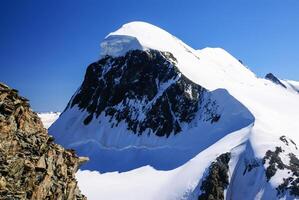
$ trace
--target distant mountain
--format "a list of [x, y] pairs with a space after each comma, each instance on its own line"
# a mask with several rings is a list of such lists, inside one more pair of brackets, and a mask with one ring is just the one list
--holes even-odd
[[39, 117], [40, 117], [43, 124], [46, 129], [48, 129], [58, 118], [61, 113], [59, 112], [39, 112], [41, 113], [37, 113]]
[[[257, 77], [237, 59], [221, 48], [207, 48], [200, 50], [195, 50], [165, 31], [148, 23], [140, 22], [133, 22], [124, 25], [119, 29], [106, 37], [101, 44], [101, 59], [88, 66], [83, 83], [70, 100], [65, 110], [49, 129], [50, 133], [54, 135], [59, 143], [68, 148], [75, 148], [80, 155], [90, 156], [90, 162], [81, 168], [100, 172], [79, 171], [78, 175], [80, 187], [92, 199], [190, 199], [292, 199], [299, 198], [299, 164], [297, 147], [299, 126], [297, 122], [299, 115], [299, 95], [287, 90], [288, 86], [273, 75], [263, 79]], [[104, 173], [117, 171], [122, 173]]]
[[299, 93], [299, 82], [297, 81], [287, 80], [283, 80], [278, 78], [271, 73], [270, 73], [266, 75], [265, 78], [279, 85], [292, 92]]
[[266, 75], [265, 78], [271, 81], [276, 84], [277, 84], [285, 88], [287, 88], [278, 78], [271, 73], [270, 73]]

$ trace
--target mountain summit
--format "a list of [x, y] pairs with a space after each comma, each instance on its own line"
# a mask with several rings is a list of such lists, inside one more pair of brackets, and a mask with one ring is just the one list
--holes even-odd
[[109, 34], [101, 43], [101, 55], [103, 56], [108, 55], [116, 57], [125, 55], [128, 51], [133, 50], [140, 50], [153, 49], [157, 50], [170, 52], [171, 49], [177, 49], [178, 44], [179, 40], [167, 32], [160, 28], [145, 22], [132, 22], [122, 26], [121, 28], [116, 31]]
[[[188, 161], [198, 153], [221, 138], [226, 134], [235, 131], [252, 123], [254, 119], [248, 110], [225, 90], [221, 89], [211, 91], [194, 82], [184, 75], [181, 70], [186, 65], [181, 65], [181, 60], [185, 62], [184, 56], [190, 56], [197, 61], [203, 53], [207, 53], [207, 57], [213, 53], [220, 54], [227, 59], [235, 60], [219, 48], [214, 51], [207, 49], [202, 52], [188, 50], [186, 45], [168, 33], [156, 27], [145, 23], [138, 22], [125, 25], [119, 30], [109, 35], [103, 42], [116, 34], [121, 34], [114, 38], [113, 44], [105, 45], [110, 51], [102, 50], [111, 53], [104, 56], [98, 61], [88, 66], [83, 83], [76, 93], [74, 94], [62, 116], [51, 126], [50, 131], [65, 146], [76, 149], [83, 154], [94, 158], [85, 166], [89, 169], [94, 169], [102, 171], [125, 171], [145, 165], [150, 165], [160, 169], [173, 169]], [[170, 42], [160, 45], [161, 49], [152, 49], [148, 45], [141, 49], [127, 49], [125, 54], [121, 56], [115, 56], [109, 49], [123, 49], [128, 43], [122, 44], [123, 38], [128, 35], [136, 39], [141, 44], [149, 43], [156, 37], [160, 35]], [[162, 46], [166, 51], [168, 43], [172, 43], [173, 52], [162, 51]], [[110, 48], [114, 43], [118, 44], [118, 48]], [[92, 151], [85, 149], [86, 144], [93, 149]], [[138, 28], [143, 33], [145, 38], [141, 38]], [[64, 133], [57, 136], [58, 130]], [[110, 159], [106, 159], [104, 155], [109, 155]], [[117, 166], [113, 160], [118, 160]], [[97, 158], [102, 155], [102, 159]], [[184, 55], [180, 57], [176, 55]]]
[[[299, 126], [296, 120], [299, 116], [299, 95], [284, 88], [271, 81], [259, 78], [234, 57], [221, 48], [207, 48], [200, 50], [195, 50], [162, 29], [143, 22], [133, 22], [124, 25], [119, 29], [106, 37], [101, 44], [101, 59], [88, 66], [83, 83], [71, 98], [65, 110], [48, 131], [55, 136], [58, 142], [66, 147], [76, 149], [78, 154], [90, 157], [90, 161], [82, 169], [96, 170], [102, 172], [110, 172], [119, 171], [124, 173], [114, 176], [116, 183], [124, 176], [141, 179], [138, 186], [149, 192], [145, 198], [143, 193], [135, 193], [134, 184], [127, 180], [127, 195], [135, 194], [132, 199], [221, 199], [285, 199], [298, 197], [299, 164], [297, 147]], [[111, 181], [111, 176], [98, 174], [98, 181], [107, 179]], [[117, 199], [115, 191], [107, 194], [112, 199]], [[153, 186], [147, 177], [159, 180]], [[141, 167], [149, 165], [154, 168]], [[102, 183], [95, 184], [104, 187]], [[89, 187], [84, 192], [88, 194]]]

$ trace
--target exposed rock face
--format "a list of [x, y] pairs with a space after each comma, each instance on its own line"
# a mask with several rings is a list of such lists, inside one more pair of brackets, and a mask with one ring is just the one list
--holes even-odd
[[36, 200], [45, 199], [59, 199], [76, 200], [87, 199], [80, 192], [75, 177], [75, 173], [84, 158], [78, 158], [72, 150], [66, 150], [53, 142], [54, 139], [48, 135], [36, 113], [32, 112], [27, 99], [19, 96], [17, 91], [12, 89], [5, 85], [0, 83], [0, 199], [32, 199]]
[[[278, 197], [283, 197], [288, 191], [292, 195], [298, 197], [299, 195], [299, 160], [297, 156], [298, 154], [297, 147], [295, 143], [290, 139], [284, 136], [280, 136], [280, 140], [285, 144], [279, 147], [276, 147], [274, 151], [268, 150], [264, 158], [263, 157], [263, 162], [266, 167], [266, 173], [267, 181], [270, 181], [275, 175], [281, 171], [287, 171], [288, 175], [284, 176], [280, 185], [276, 188]], [[286, 151], [287, 148], [291, 148], [292, 152]], [[293, 154], [296, 153], [297, 155]]]
[[172, 133], [176, 134], [181, 131], [181, 124], [185, 122], [188, 123], [194, 118], [196, 113], [202, 108], [203, 117], [205, 121], [215, 122], [219, 120], [220, 116], [216, 111], [217, 107], [216, 103], [212, 101], [208, 101], [203, 104], [204, 97], [208, 97], [206, 89], [192, 82], [183, 75], [181, 73], [176, 66], [177, 62], [171, 53], [154, 50], [148, 50], [144, 51], [138, 50], [134, 50], [129, 52], [124, 56], [115, 58], [110, 56], [107, 56], [89, 66], [86, 73], [84, 81], [77, 93], [74, 95], [67, 108], [73, 108], [76, 104], [80, 109], [88, 112], [89, 116], [84, 119], [84, 124], [88, 125], [92, 119], [97, 118], [102, 114], [110, 117], [111, 127], [117, 126], [122, 121], [127, 123], [128, 129], [139, 135], [143, 134], [147, 130], [152, 132], [159, 136], [168, 136]]
[[[281, 136], [279, 139], [281, 143], [273, 149], [267, 150], [265, 154], [262, 158], [250, 157], [246, 157], [239, 162], [238, 166], [240, 166], [233, 169], [235, 170], [243, 170], [239, 172], [235, 171], [232, 173], [238, 176], [238, 180], [243, 179], [249, 179], [249, 182], [244, 181], [244, 184], [250, 184], [252, 181], [267, 184], [270, 182], [276, 191], [275, 198], [280, 199], [297, 199], [299, 196], [299, 163], [298, 154], [299, 154], [297, 146], [293, 140], [285, 136]], [[228, 152], [220, 155], [216, 159], [208, 168], [206, 176], [203, 177], [202, 181], [193, 192], [192, 195], [197, 197], [200, 200], [211, 200], [234, 199], [237, 197], [232, 196], [232, 191], [230, 191], [230, 187], [236, 183], [236, 177], [229, 177], [229, 162], [231, 158], [231, 153]], [[242, 181], [238, 187], [244, 188]], [[251, 187], [251, 185], [244, 185], [247, 187]], [[226, 188], [228, 191], [226, 194]]]
[[229, 162], [231, 157], [230, 153], [226, 153], [217, 157], [216, 161], [213, 162], [209, 168], [209, 171], [207, 176], [203, 182], [200, 188], [202, 192], [198, 198], [198, 200], [223, 200], [224, 198], [224, 191], [227, 187], [229, 184], [229, 174], [228, 176], [229, 168], [228, 164]]
[[282, 136], [278, 139], [281, 141], [281, 145], [274, 148], [276, 149], [266, 151], [265, 156], [261, 159], [256, 158], [245, 164], [245, 169], [243, 173], [243, 176], [248, 173], [252, 173], [253, 169], [259, 168], [263, 169], [266, 182], [270, 182], [273, 178], [277, 184], [275, 188], [277, 192], [277, 198], [284, 198], [288, 194], [292, 196], [292, 198], [298, 198], [299, 194], [299, 167], [298, 150], [297, 146], [294, 141], [289, 138]]
[[278, 78], [271, 73], [269, 73], [264, 77], [267, 79], [278, 85], [283, 86], [281, 87], [287, 88]]

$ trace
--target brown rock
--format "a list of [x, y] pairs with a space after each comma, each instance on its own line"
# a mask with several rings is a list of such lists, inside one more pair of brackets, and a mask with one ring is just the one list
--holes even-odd
[[6, 182], [5, 177], [2, 176], [0, 179], [0, 190], [6, 189]]
[[79, 161], [78, 161], [80, 166], [81, 165], [84, 163], [89, 161], [89, 158], [87, 157], [79, 157]]
[[35, 168], [37, 169], [35, 170], [46, 170], [47, 166], [46, 167], [45, 157], [43, 154], [42, 158], [41, 156], [37, 163]]
[[28, 104], [28, 100], [18, 95], [17, 90], [14, 90], [5, 85], [0, 83], [0, 199], [32, 199], [64, 200], [68, 199], [73, 200], [84, 200], [87, 198], [80, 192], [75, 178], [75, 174], [80, 164], [89, 159], [76, 156], [75, 152], [66, 150], [59, 145], [53, 143], [54, 138], [48, 135], [36, 113], [32, 112]]

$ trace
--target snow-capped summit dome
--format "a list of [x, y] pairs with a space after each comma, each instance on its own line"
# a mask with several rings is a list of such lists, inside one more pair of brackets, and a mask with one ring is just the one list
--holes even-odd
[[156, 50], [163, 52], [169, 52], [177, 61], [177, 66], [182, 73], [192, 81], [208, 89], [212, 90], [225, 87], [233, 80], [241, 83], [245, 80], [250, 80], [255, 79], [254, 74], [245, 67], [236, 59], [223, 49], [219, 48], [207, 48], [200, 50], [193, 49], [182, 41], [161, 28], [145, 22], [132, 22], [125, 24], [117, 30], [107, 35], [101, 44], [101, 56], [103, 57], [107, 55], [114, 57], [124, 56], [129, 50], [145, 50], [149, 49]]
[[[101, 56], [109, 55], [115, 57], [124, 55], [127, 51], [136, 49], [143, 50], [148, 49], [152, 49], [171, 52], [173, 50], [178, 48], [183, 43], [172, 35], [164, 30], [158, 27], [148, 23], [144, 22], [136, 21], [137, 22], [132, 22], [125, 24], [120, 28], [114, 32], [108, 34], [104, 40], [101, 44]], [[189, 50], [194, 51], [193, 49], [184, 44], [182, 45]]]
[[[65, 110], [49, 130], [60, 144], [72, 149], [76, 149], [79, 155], [88, 156], [90, 160], [85, 169], [102, 171], [98, 180], [107, 175], [102, 184], [92, 184], [90, 191], [99, 191], [93, 199], [120, 199], [114, 194], [129, 194], [129, 199], [144, 199], [144, 191], [148, 192], [145, 199], [205, 199], [211, 196], [215, 199], [298, 199], [299, 195], [299, 163], [298, 137], [299, 99], [298, 91], [299, 83], [280, 80], [288, 89], [258, 77], [237, 59], [221, 48], [205, 48], [201, 50], [194, 50], [180, 40], [160, 28], [144, 22], [130, 22], [108, 35], [101, 44], [103, 57], [88, 66], [82, 85], [73, 96]], [[102, 187], [107, 185], [106, 180], [111, 181], [111, 174], [115, 177], [112, 185], [120, 185], [119, 181], [126, 177], [125, 188], [112, 187], [113, 191], [108, 194], [102, 191]], [[141, 192], [141, 197], [135, 196], [137, 187]], [[90, 183], [90, 179], [95, 177], [94, 173], [85, 181]], [[138, 168], [148, 165], [154, 168]], [[121, 173], [103, 173], [116, 171]], [[151, 180], [158, 180], [155, 184]]]

